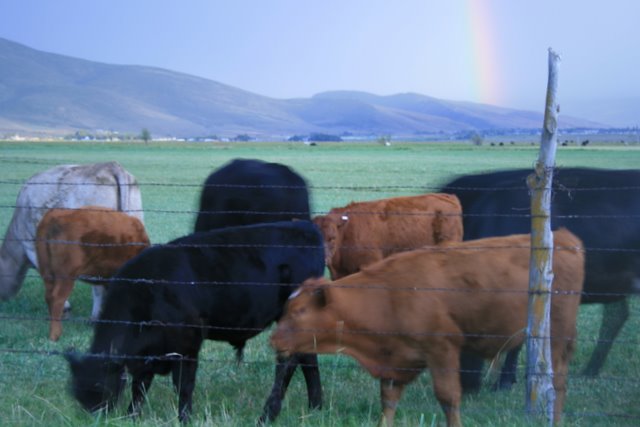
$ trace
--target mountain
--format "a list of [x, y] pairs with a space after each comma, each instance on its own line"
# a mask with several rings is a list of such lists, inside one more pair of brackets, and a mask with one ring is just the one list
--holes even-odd
[[[314, 132], [332, 133], [412, 135], [424, 133], [521, 128], [537, 129], [541, 127], [542, 114], [465, 102], [448, 101], [412, 93], [384, 96], [360, 92], [339, 91], [322, 93], [307, 99], [276, 99], [249, 92], [211, 80], [153, 67], [105, 64], [39, 51], [0, 37], [0, 133], [35, 133], [62, 134], [80, 130], [90, 131], [103, 130], [138, 133], [145, 127], [155, 136], [234, 136], [240, 134], [260, 136], [281, 136]], [[596, 123], [561, 116], [561, 127], [602, 127]]]
[[6, 40], [0, 39], [0, 125], [0, 130], [11, 131], [6, 127], [15, 126], [19, 129], [48, 130], [55, 131], [109, 129], [125, 132], [139, 132], [144, 126], [155, 134], [178, 135], [202, 135], [219, 132], [224, 133], [244, 132], [262, 129], [280, 132], [306, 125], [281, 110], [279, 101], [257, 95], [209, 80], [152, 67], [110, 65], [41, 52]]

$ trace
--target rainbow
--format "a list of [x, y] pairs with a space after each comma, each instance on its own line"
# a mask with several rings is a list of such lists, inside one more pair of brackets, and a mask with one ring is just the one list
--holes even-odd
[[468, 13], [469, 40], [471, 48], [472, 68], [472, 83], [471, 87], [475, 89], [472, 97], [480, 102], [495, 105], [505, 105], [505, 95], [502, 90], [505, 86], [500, 77], [499, 60], [497, 52], [498, 42], [495, 31], [497, 27], [493, 21], [492, 7], [490, 2], [482, 0], [466, 0], [466, 9]]

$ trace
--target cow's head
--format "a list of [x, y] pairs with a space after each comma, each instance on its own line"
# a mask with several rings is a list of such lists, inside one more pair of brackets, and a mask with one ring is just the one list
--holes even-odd
[[330, 282], [323, 278], [313, 278], [306, 280], [300, 288], [290, 295], [285, 308], [284, 316], [278, 321], [278, 326], [271, 338], [271, 344], [280, 354], [287, 356], [293, 353], [322, 353], [335, 351], [324, 346], [325, 343], [334, 343], [336, 323], [333, 319], [329, 309], [330, 297], [327, 286]]
[[339, 265], [340, 261], [340, 252], [338, 249], [342, 246], [344, 230], [345, 225], [349, 222], [349, 217], [347, 213], [334, 212], [333, 211], [325, 215], [320, 215], [313, 218], [313, 221], [320, 230], [323, 236], [325, 252], [325, 261], [330, 270], [332, 265]]
[[111, 408], [115, 405], [124, 387], [126, 380], [124, 376], [124, 366], [111, 360], [104, 354], [81, 356], [74, 352], [66, 352], [65, 357], [69, 363], [71, 374], [71, 392], [85, 410], [92, 412]]

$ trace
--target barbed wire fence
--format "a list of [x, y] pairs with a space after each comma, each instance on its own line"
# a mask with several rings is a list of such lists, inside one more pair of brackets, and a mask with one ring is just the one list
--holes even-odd
[[[0, 359], [2, 354], [47, 357], [58, 357], [67, 353], [67, 351], [12, 347], [6, 347], [0, 344]], [[640, 420], [640, 415], [624, 412], [617, 413], [592, 411], [565, 412], [565, 416]], [[604, 215], [566, 215], [557, 217], [577, 219], [607, 219], [613, 221], [620, 219], [640, 219], [640, 214], [624, 215]], [[0, 318], [3, 322], [47, 322], [51, 319], [46, 316], [24, 316], [1, 313]], [[258, 285], [269, 286], [283, 286], [276, 284], [249, 282], [204, 282], [196, 284], [206, 286], [254, 286]], [[372, 186], [356, 186], [352, 187], [340, 186], [309, 186], [312, 191], [343, 190], [357, 191], [372, 190]], [[632, 376], [618, 377], [600, 376], [597, 381], [614, 383], [622, 382], [636, 386], [640, 383], [640, 378]], [[631, 185], [626, 187], [572, 188], [565, 191], [622, 191], [639, 190], [640, 186]], [[144, 214], [151, 213], [177, 215], [197, 215], [200, 211], [188, 210], [145, 209]], [[148, 186], [174, 188], [185, 187], [201, 188], [203, 185], [154, 182], [142, 183], [138, 184], [142, 187]], [[640, 248], [615, 248], [585, 247], [585, 251], [595, 251], [629, 253], [640, 253]], [[118, 355], [122, 358], [137, 358], [141, 357], [145, 360], [176, 360], [180, 355], [171, 354], [152, 356]], [[15, 372], [5, 365], [2, 381], [8, 381], [25, 375], [17, 365]], [[467, 293], [474, 292], [467, 289], [416, 289], [408, 283], [405, 290], [436, 292], [450, 292]], [[499, 214], [475, 215], [463, 213], [463, 216], [486, 217], [507, 217], [530, 218], [530, 214]], [[638, 348], [640, 341], [633, 339], [622, 340], [616, 339], [614, 345]], [[200, 358], [199, 363], [209, 363], [236, 364], [236, 360], [231, 358], [227, 360]], [[273, 365], [273, 359], [242, 362], [270, 369]], [[178, 324], [159, 324], [155, 322], [153, 327], [165, 327], [202, 328], [202, 325]], [[399, 188], [425, 191], [426, 187], [388, 186], [375, 186], [376, 189], [394, 190]], [[22, 206], [7, 204], [0, 206], [1, 211], [10, 212], [17, 208], [33, 208], [40, 209], [44, 207]], [[358, 246], [348, 246], [341, 249], [357, 251], [376, 250], [380, 247]], [[67, 241], [52, 241], [61, 244], [72, 244], [106, 246], [115, 246], [112, 244], [96, 244]], [[65, 322], [89, 323], [89, 318], [76, 317], [62, 320]], [[23, 185], [23, 182], [16, 180], [0, 180], [0, 185]], [[385, 212], [385, 214], [409, 216], [420, 215], [413, 212]], [[605, 295], [613, 297], [627, 297], [635, 294], [612, 292]], [[97, 282], [107, 282], [109, 278], [94, 276], [85, 278]], [[377, 215], [381, 212], [355, 212], [349, 215]], [[488, 191], [486, 187], [478, 188], [468, 187], [461, 190], [476, 191]], [[406, 331], [378, 332], [382, 336], [389, 334], [406, 334]], [[223, 328], [228, 331], [248, 332], [246, 328]], [[351, 369], [353, 364], [337, 364], [338, 369]], [[581, 341], [595, 341], [578, 334], [578, 347]], [[374, 289], [389, 289], [373, 283], [367, 287]], [[142, 327], [148, 325], [143, 322], [129, 322], [133, 326]], [[41, 277], [33, 271], [26, 278], [35, 279]], [[523, 248], [520, 246], [507, 246], [500, 248], [507, 250]], [[35, 239], [13, 239], [20, 241], [35, 243]], [[153, 243], [152, 246], [172, 246], [165, 243]], [[455, 248], [434, 248], [439, 251], [455, 250]], [[90, 357], [113, 357], [102, 354], [94, 354]], [[524, 185], [520, 187], [513, 187], [508, 189], [526, 190]], [[165, 283], [148, 279], [144, 283]], [[506, 189], [496, 187], [488, 190], [502, 191]], [[577, 379], [578, 375], [570, 372], [569, 377]], [[503, 290], [486, 290], [486, 292], [506, 292]], [[527, 291], [512, 290], [513, 293], [527, 293]], [[483, 250], [481, 246], [466, 249]], [[396, 248], [385, 249], [404, 250], [413, 248]], [[327, 210], [313, 214], [328, 214]], [[178, 244], [173, 246], [190, 246], [194, 245]], [[632, 312], [631, 316], [638, 316], [640, 313]], [[97, 320], [97, 322], [111, 323], [109, 321]], [[247, 245], [231, 245], [235, 247], [242, 247]], [[552, 339], [562, 339], [563, 337], [552, 337]], [[260, 212], [251, 212], [255, 214], [268, 213]], [[491, 338], [510, 338], [495, 336]], [[0, 158], [0, 163], [7, 160]], [[86, 185], [80, 182], [76, 185]], [[421, 215], [431, 215], [426, 212]]]

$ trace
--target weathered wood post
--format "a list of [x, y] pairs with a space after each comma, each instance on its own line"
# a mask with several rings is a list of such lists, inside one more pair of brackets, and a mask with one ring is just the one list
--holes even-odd
[[528, 414], [545, 413], [552, 424], [553, 420], [553, 411], [555, 399], [555, 392], [552, 382], [552, 365], [550, 339], [550, 317], [551, 291], [553, 276], [552, 268], [553, 238], [551, 231], [550, 211], [553, 170], [557, 145], [557, 118], [559, 111], [556, 97], [559, 56], [549, 48], [549, 66], [546, 102], [539, 157], [535, 167], [535, 172], [528, 177], [528, 185], [531, 191], [531, 206], [532, 222], [529, 297], [527, 333], [527, 402], [526, 406]]

